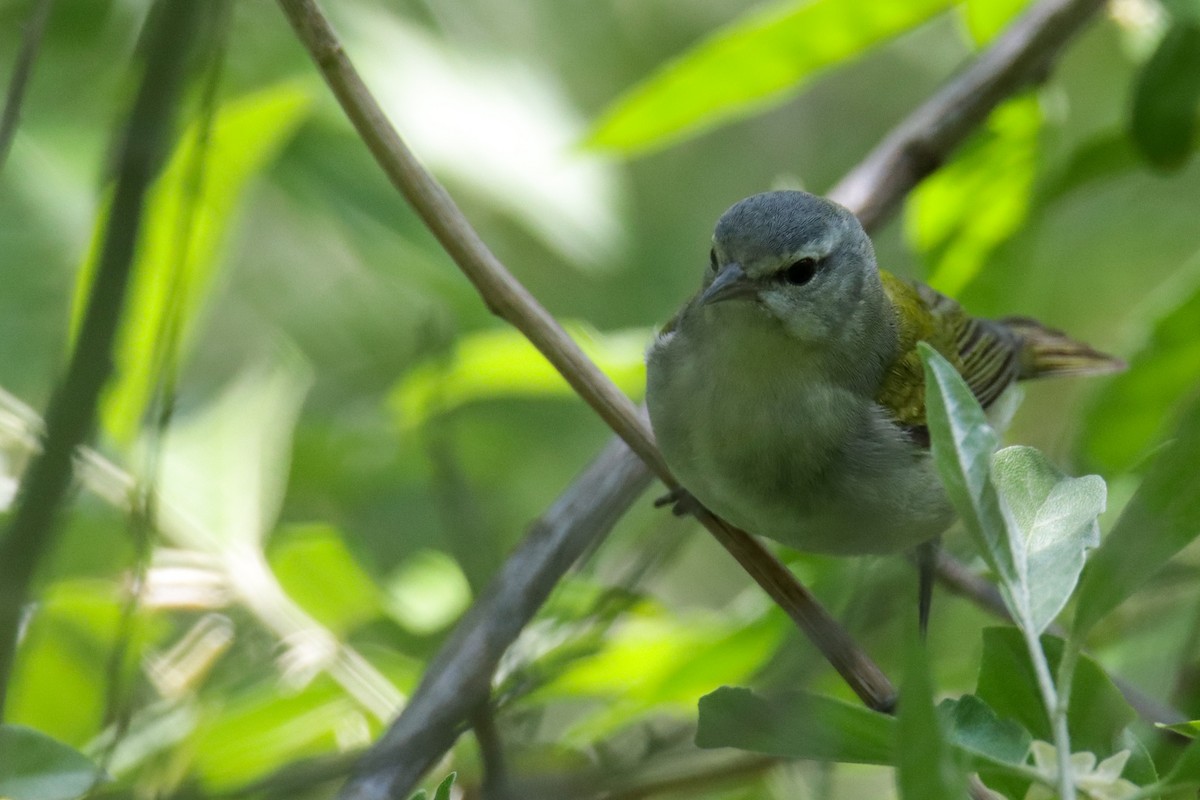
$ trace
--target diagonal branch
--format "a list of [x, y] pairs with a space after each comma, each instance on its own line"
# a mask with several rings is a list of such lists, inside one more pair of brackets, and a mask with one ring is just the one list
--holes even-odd
[[111, 372], [113, 341], [122, 312], [140, 226], [145, 195], [163, 160], [187, 66], [186, 49], [206, 7], [198, 3], [158, 3], [151, 17], [155, 25], [147, 53], [141, 85], [121, 140], [115, 189], [91, 292], [68, 368], [52, 399], [46, 415], [46, 434], [42, 451], [33, 461], [22, 484], [15, 510], [0, 545], [0, 707], [2, 711], [17, 644], [22, 608], [37, 566], [52, 546], [57, 513], [71, 482], [73, 454], [91, 433], [102, 389]]
[[[522, 331], [629, 446], [612, 443], [539, 523], [440, 650], [407, 710], [368, 754], [342, 796], [367, 800], [403, 796], [454, 741], [465, 721], [490, 692], [490, 677], [498, 659], [578, 555], [607, 531], [648, 485], [651, 469], [670, 486], [675, 485], [655, 448], [648, 427], [632, 407], [490, 253], [444, 191], [416, 162], [363, 84], [313, 0], [280, 0], [280, 5], [371, 152], [482, 295], [489, 308]], [[883, 220], [909, 189], [939, 164], [1001, 100], [1031, 82], [1101, 5], [1100, 0], [1042, 0], [998, 39], [981, 57], [897, 128], [830, 195], [855, 211], [870, 229]], [[704, 512], [699, 518], [801, 625], [870, 706], [885, 707], [892, 696], [891, 686], [790, 573], [752, 538]], [[548, 532], [546, 519], [558, 519]]]
[[31, 80], [38, 51], [52, 10], [53, 0], [36, 0], [28, 18], [6, 95], [3, 110], [0, 114], [0, 171], [4, 167], [16, 134], [25, 93]]

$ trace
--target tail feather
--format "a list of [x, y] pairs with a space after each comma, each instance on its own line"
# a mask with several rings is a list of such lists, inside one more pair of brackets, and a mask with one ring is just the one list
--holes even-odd
[[1001, 320], [1003, 324], [1022, 338], [1020, 379], [1060, 375], [1099, 375], [1123, 371], [1128, 366], [1122, 359], [1100, 352], [1085, 343], [1074, 340], [1061, 331], [1047, 327], [1033, 319], [1025, 317], [1011, 317]]

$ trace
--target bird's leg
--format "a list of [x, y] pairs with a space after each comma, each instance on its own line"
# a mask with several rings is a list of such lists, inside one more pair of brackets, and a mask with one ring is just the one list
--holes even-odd
[[919, 629], [922, 640], [926, 639], [931, 608], [933, 588], [940, 545], [940, 536], [931, 539], [919, 545], [916, 550], [916, 558], [919, 580]]
[[671, 506], [673, 514], [678, 517], [688, 516], [701, 507], [699, 501], [685, 489], [681, 486], [676, 486], [654, 501], [654, 507], [659, 508]]

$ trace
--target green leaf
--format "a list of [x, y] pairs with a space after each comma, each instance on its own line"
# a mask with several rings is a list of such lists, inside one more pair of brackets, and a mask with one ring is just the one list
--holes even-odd
[[[165, 437], [160, 469], [161, 481], [160, 523], [176, 545], [244, 560], [248, 550], [255, 553], [265, 535], [274, 527], [286, 488], [293, 430], [312, 375], [297, 354], [282, 352], [275, 364], [250, 370], [231, 385], [212, 404], [192, 415], [178, 417]], [[249, 564], [234, 574], [251, 573]]]
[[72, 800], [84, 794], [98, 778], [98, 768], [82, 754], [70, 747], [31, 728], [18, 725], [0, 725], [0, 796], [8, 800]]
[[1200, 104], [1200, 21], [1178, 16], [1138, 75], [1134, 92], [1131, 125], [1131, 135], [1135, 144], [1147, 161], [1163, 170], [1176, 170], [1184, 165], [1195, 144], [1197, 108]]
[[1086, 418], [1083, 457], [1107, 473], [1128, 471], [1164, 438], [1178, 417], [1181, 404], [1195, 391], [1200, 370], [1200, 280], [1192, 276], [1189, 285], [1170, 293], [1177, 301], [1157, 319], [1147, 340], [1131, 360], [1129, 369], [1111, 379], [1092, 402]]
[[965, 4], [965, 12], [968, 31], [976, 45], [986, 44], [998, 34], [1029, 4], [1030, 0], [967, 0]]
[[897, 767], [896, 777], [900, 795], [905, 800], [960, 800], [965, 794], [965, 777], [948, 744], [942, 722], [933, 705], [933, 689], [922, 643], [914, 641], [908, 643], [904, 684], [901, 690], [896, 731]]
[[431, 550], [421, 550], [407, 558], [387, 581], [385, 605], [390, 616], [413, 633], [427, 635], [443, 629], [455, 620], [469, 605], [471, 598], [470, 586], [459, 565], [446, 554]]
[[1039, 163], [1042, 113], [1036, 94], [1028, 93], [1002, 103], [991, 114], [987, 123], [949, 163], [920, 184], [910, 196], [906, 209], [906, 236], [926, 262], [931, 286], [953, 297], [961, 292], [980, 271], [993, 251], [1020, 229], [1028, 214]]
[[342, 637], [361, 624], [380, 616], [383, 611], [383, 599], [372, 579], [359, 565], [348, 549], [343, 533], [330, 526], [319, 524], [288, 527], [274, 537], [269, 552], [270, 567], [287, 594], [318, 621], [336, 635]]
[[1129, 596], [1176, 553], [1200, 535], [1200, 402], [1198, 398], [1187, 410], [1172, 442], [1152, 462], [1139, 488], [1124, 510], [1116, 525], [1093, 555], [1081, 581], [1074, 624], [1075, 635], [1082, 636], [1101, 618]]
[[1011, 609], [1019, 619], [1029, 622], [1028, 597], [1012, 592], [1025, 585], [1025, 563], [1024, 540], [1016, 534], [1015, 524], [990, 478], [992, 455], [999, 443], [998, 436], [988, 424], [982, 408], [956, 370], [928, 344], [922, 342], [919, 346], [925, 369], [927, 416], [933, 457], [950, 499], [989, 565], [1000, 577]]
[[981, 699], [974, 695], [965, 695], [957, 699], [947, 699], [938, 705], [938, 713], [945, 722], [952, 742], [982, 760], [997, 764], [1020, 765], [1025, 762], [1032, 737], [1029, 732], [1018, 723], [1010, 719], [1002, 719]]
[[1156, 724], [1157, 728], [1179, 734], [1189, 739], [1197, 739], [1200, 735], [1200, 720], [1191, 720], [1189, 721], [1172, 724]]
[[888, 764], [893, 763], [897, 720], [892, 717], [832, 698], [805, 692], [789, 692], [766, 699], [744, 688], [722, 687], [700, 699], [696, 745], [702, 748], [731, 747], [785, 757], [853, 763]]
[[1026, 571], [1031, 619], [1036, 633], [1043, 632], [1061, 611], [1074, 590], [1084, 566], [1085, 551], [1100, 544], [1100, 534], [1097, 517], [1104, 510], [1106, 498], [1105, 482], [1099, 476], [1069, 477], [1059, 470], [1039, 451], [1026, 447], [1010, 447], [996, 453], [993, 459], [993, 480], [1025, 541]]
[[[1194, 726], [1189, 733], [1185, 733], [1194, 739], [1180, 755], [1172, 768], [1164, 778], [1163, 784], [1177, 788], [1200, 787], [1200, 740], [1195, 739], [1196, 732]], [[1176, 730], [1177, 726], [1164, 726], [1171, 730]], [[1192, 722], [1184, 725], [1193, 726]]]
[[[1051, 741], [1052, 735], [1024, 638], [1020, 631], [1010, 627], [994, 627], [984, 630], [981, 664], [976, 693], [998, 716], [1016, 721], [1037, 739]], [[1135, 713], [1101, 667], [1087, 656], [1081, 656], [1076, 666], [1068, 710], [1068, 723], [1072, 748], [1077, 752], [1087, 750], [1104, 759], [1123, 748], [1120, 737], [1126, 726], [1136, 718]], [[1056, 637], [1042, 636], [1041, 643], [1052, 671], [1056, 670], [1062, 654], [1063, 642]]]
[[901, 3], [883, 3], [867, 0], [787, 0], [756, 10], [720, 30], [619, 98], [605, 111], [588, 139], [589, 146], [628, 153], [655, 148], [778, 102], [820, 70], [856, 56], [874, 44], [915, 27], [953, 4], [950, 0], [911, 0]]
[[[416, 428], [433, 416], [479, 400], [512, 397], [575, 397], [575, 393], [561, 376], [520, 332], [507, 326], [473, 333], [459, 338], [452, 353], [443, 360], [427, 363], [412, 370], [392, 392], [391, 402], [404, 428]], [[638, 397], [645, 387], [644, 354], [646, 345], [652, 335], [647, 329], [601, 334], [579, 323], [568, 322], [563, 325], [585, 352], [622, 390], [634, 397]]]
[[[150, 193], [130, 289], [130, 305], [119, 332], [116, 354], [116, 381], [107, 392], [101, 417], [106, 431], [117, 440], [127, 444], [136, 433], [165, 359], [178, 358], [180, 353], [164, 353], [171, 327], [178, 324], [183, 347], [216, 276], [222, 250], [248, 182], [271, 161], [298, 125], [309, 103], [308, 92], [293, 84], [284, 84], [225, 103], [216, 113], [207, 140], [200, 123], [192, 124]], [[96, 223], [94, 239], [77, 282], [71, 330], [77, 329], [92, 282], [95, 262], [108, 211], [103, 212]], [[195, 164], [203, 163], [198, 177]]]
[[440, 783], [435, 791], [434, 800], [450, 800], [452, 787], [456, 778], [456, 773], [452, 772]]

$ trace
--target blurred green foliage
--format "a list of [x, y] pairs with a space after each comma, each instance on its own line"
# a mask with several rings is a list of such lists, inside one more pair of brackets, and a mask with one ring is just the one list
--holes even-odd
[[[497, 323], [371, 161], [272, 3], [234, 3], [222, 57], [195, 78], [169, 169], [157, 181], [100, 435], [52, 563], [44, 564], [0, 738], [36, 736], [54, 785], [102, 766], [110, 797], [229, 791], [306, 769], [301, 796], [330, 797], [354, 754], [397, 712], [460, 614], [535, 520], [609, 435], [520, 337]], [[739, 197], [780, 184], [824, 191], [1026, 5], [1016, 0], [887, 4], [829, 0], [748, 6], [731, 0], [588, 3], [557, 0], [343, 1], [326, 4], [352, 55], [414, 149], [449, 186], [489, 245], [630, 396], [640, 395], [644, 342], [700, 282], [714, 219]], [[1006, 439], [1038, 447], [1063, 474], [1099, 471], [1110, 485], [1103, 543], [1068, 609], [1091, 651], [1077, 666], [1070, 718], [1080, 746], [1103, 758], [1129, 750], [1126, 778], [1182, 788], [1200, 781], [1200, 756], [1136, 722], [1107, 672], [1200, 718], [1200, 554], [1195, 550], [1196, 396], [1200, 389], [1195, 62], [1195, 0], [1113, 2], [1037, 87], [1006, 102], [874, 238], [881, 265], [949, 290], [980, 315], [1030, 314], [1130, 360], [1130, 371], [1110, 379], [1034, 384]], [[914, 578], [900, 560], [840, 560], [785, 552], [791, 566], [891, 675], [917, 675], [915, 716], [898, 721], [858, 708], [821, 659], [712, 541], [642, 502], [565, 582], [501, 664], [496, 722], [518, 796], [592, 797], [619, 777], [627, 791], [662, 780], [664, 798], [894, 797], [890, 771], [774, 758], [724, 759], [701, 746], [761, 744], [771, 755], [893, 764], [895, 726], [916, 726], [900, 755], [906, 776], [967, 762], [1015, 793], [1029, 784], [1028, 736], [1048, 737], [1024, 642], [966, 601], [938, 594], [924, 672], [905, 647], [916, 622]], [[127, 105], [148, 0], [56, 2], [12, 152], [0, 175], [0, 386], [17, 399], [0, 402], [0, 498], [5, 504], [31, 450], [30, 406], [43, 407], [60, 372], [106, 202], [110, 147]], [[0, 2], [0, 67], [7, 76], [30, 2]], [[477, 798], [483, 760], [469, 736], [450, 754], [459, 789]], [[148, 484], [160, 531], [149, 563], [140, 564], [134, 537]], [[1053, 587], [1036, 621], [1050, 623], [1075, 579]], [[0, 796], [64, 796], [10, 789], [11, 762], [0, 756]], [[966, 536], [952, 534], [946, 546], [970, 555]]]

